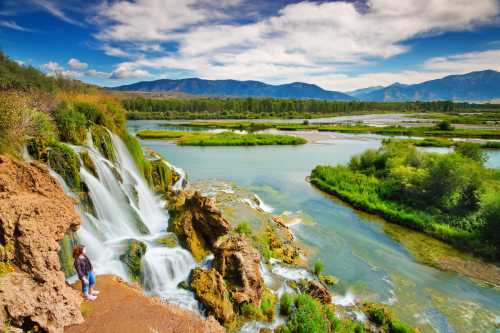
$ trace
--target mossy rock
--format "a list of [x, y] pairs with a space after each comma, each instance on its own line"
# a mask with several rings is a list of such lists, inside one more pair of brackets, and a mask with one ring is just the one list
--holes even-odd
[[86, 169], [97, 178], [98, 178], [98, 174], [96, 168], [96, 167], [89, 154], [88, 151], [84, 150], [80, 152], [80, 156], [83, 164]]
[[47, 161], [48, 154], [50, 142], [48, 140], [36, 139], [30, 139], [27, 143], [27, 150], [31, 157], [37, 160], [43, 161]]
[[209, 315], [213, 315], [219, 322], [229, 324], [235, 319], [235, 314], [233, 308], [225, 282], [220, 273], [213, 269], [207, 270], [199, 268], [193, 269], [192, 276], [191, 287], [197, 298], [205, 307]]
[[418, 333], [419, 329], [415, 329], [408, 325], [398, 320], [388, 306], [383, 304], [374, 303], [368, 302], [362, 303], [362, 309], [365, 313], [370, 321], [379, 327], [384, 331], [390, 333]]
[[153, 190], [158, 193], [165, 193], [169, 191], [172, 187], [172, 171], [170, 167], [163, 159], [159, 159], [150, 162], [151, 164], [151, 178]]
[[107, 159], [113, 162], [117, 161], [114, 148], [109, 130], [102, 126], [94, 125], [91, 128], [91, 132], [92, 138], [94, 145], [101, 154]]
[[178, 246], [178, 241], [176, 236], [174, 235], [176, 234], [170, 234], [163, 237], [156, 239], [155, 242], [158, 245], [164, 246], [166, 247], [173, 248]]
[[73, 264], [72, 249], [73, 251], [74, 240], [71, 232], [65, 234], [63, 238], [59, 243], [60, 248], [58, 253], [59, 259], [61, 265], [61, 269], [64, 273], [66, 277], [70, 277], [75, 273]]
[[48, 163], [51, 168], [63, 178], [66, 183], [71, 189], [78, 190], [80, 189], [80, 160], [77, 153], [68, 146], [67, 145], [57, 141], [53, 141], [50, 146], [50, 150], [48, 154]]
[[320, 281], [321, 281], [326, 284], [331, 286], [336, 284], [340, 281], [335, 276], [329, 275], [320, 275], [319, 277]]
[[141, 281], [143, 268], [142, 259], [146, 252], [147, 248], [146, 244], [140, 241], [136, 240], [128, 240], [127, 248], [124, 254], [120, 256], [120, 260], [125, 264], [128, 270], [129, 275], [132, 281]]

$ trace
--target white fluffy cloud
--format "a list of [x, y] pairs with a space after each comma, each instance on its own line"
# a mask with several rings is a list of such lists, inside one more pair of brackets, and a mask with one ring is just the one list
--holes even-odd
[[59, 63], [51, 61], [49, 61], [49, 62], [41, 66], [47, 73], [48, 75], [55, 76], [61, 76], [65, 78], [74, 79], [82, 76], [82, 73], [76, 71], [68, 70], [64, 69]]
[[[245, 24], [235, 23], [234, 18], [226, 16], [230, 11], [222, 11], [223, 6], [236, 6], [240, 0], [230, 0], [223, 4], [207, 0], [138, 0], [134, 2], [113, 2], [102, 5], [95, 20], [100, 30], [95, 37], [108, 43], [121, 43], [126, 49], [104, 46], [105, 54], [124, 57], [128, 56], [133, 59], [118, 65], [112, 75], [114, 79], [148, 77], [150, 68], [167, 70], [178, 69], [190, 71], [199, 76], [210, 79], [228, 78], [265, 80], [269, 82], [286, 82], [298, 80], [320, 84], [326, 88], [344, 90], [365, 86], [368, 82], [376, 84], [385, 84], [397, 77], [400, 82], [403, 74], [415, 80], [458, 70], [459, 66], [443, 68], [444, 63], [463, 63], [467, 59], [460, 58], [432, 59], [421, 70], [396, 73], [376, 73], [351, 77], [337, 73], [346, 67], [386, 58], [409, 51], [409, 47], [404, 42], [412, 38], [449, 31], [472, 29], [481, 25], [492, 23], [500, 12], [498, 0], [400, 0], [396, 3], [391, 0], [370, 0], [362, 11], [352, 1], [320, 2], [305, 1], [285, 6], [276, 15]], [[162, 52], [159, 43], [176, 43], [176, 51], [153, 57], [148, 52]]]
[[118, 65], [110, 75], [110, 79], [118, 80], [120, 79], [143, 78], [150, 77], [151, 75], [148, 71], [141, 69], [137, 69], [135, 65], [131, 63], [126, 63], [126, 62]]
[[94, 69], [91, 69], [87, 71], [86, 70], [85, 75], [86, 75], [90, 77], [99, 78], [109, 78], [111, 75], [111, 73], [100, 71], [98, 71]]
[[68, 62], [68, 66], [72, 69], [77, 70], [83, 70], [87, 68], [88, 66], [88, 64], [81, 61], [75, 58], [71, 58]]

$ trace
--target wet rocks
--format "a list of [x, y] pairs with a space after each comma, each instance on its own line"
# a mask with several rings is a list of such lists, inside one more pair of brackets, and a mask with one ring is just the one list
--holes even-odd
[[216, 318], [221, 322], [226, 323], [233, 321], [235, 316], [232, 304], [229, 297], [229, 293], [222, 275], [217, 270], [213, 269], [208, 270], [197, 268], [192, 271], [192, 277], [191, 286], [196, 296], [207, 309], [208, 313]]
[[125, 264], [128, 270], [131, 280], [136, 281], [141, 281], [142, 263], [142, 258], [146, 252], [147, 248], [146, 244], [140, 241], [136, 240], [128, 240], [126, 252], [120, 256], [120, 260]]
[[220, 239], [214, 246], [214, 252], [215, 258], [212, 266], [229, 282], [229, 286], [235, 303], [240, 304], [245, 302], [259, 305], [262, 298], [262, 294], [264, 289], [264, 282], [260, 270], [260, 255], [258, 251], [251, 246], [247, 237], [240, 235], [229, 235]]
[[212, 199], [203, 196], [198, 192], [191, 193], [181, 192], [177, 197], [176, 201], [170, 205], [169, 210], [171, 217], [169, 224], [170, 230], [176, 234], [181, 242], [190, 250], [197, 261], [201, 261], [209, 252], [213, 247], [218, 238], [228, 233], [232, 228], [230, 222], [225, 219], [216, 207]]
[[80, 311], [81, 298], [79, 292], [66, 285], [59, 261], [58, 253], [60, 241], [68, 230], [76, 230], [81, 221], [74, 208], [74, 201], [65, 194], [58, 184], [50, 175], [46, 167], [37, 163], [28, 164], [0, 155], [0, 244], [2, 256], [1, 261], [11, 263], [16, 267], [16, 271], [0, 275], [0, 322], [9, 321], [12, 327], [22, 327], [29, 328], [37, 326], [48, 332], [62, 332], [65, 326], [83, 321]]
[[332, 296], [327, 287], [324, 286], [320, 281], [314, 280], [309, 280], [305, 283], [304, 290], [304, 291], [312, 297], [320, 301], [321, 303], [326, 304], [330, 304], [332, 300]]

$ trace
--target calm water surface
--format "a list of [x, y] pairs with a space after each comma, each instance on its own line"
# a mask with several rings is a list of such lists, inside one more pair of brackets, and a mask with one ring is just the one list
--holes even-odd
[[[327, 144], [309, 144], [298, 146], [230, 147], [183, 147], [160, 141], [142, 141], [143, 146], [151, 148], [162, 154], [171, 162], [185, 170], [191, 180], [213, 179], [231, 181], [256, 193], [279, 214], [285, 211], [301, 213], [314, 221], [314, 225], [300, 224], [293, 227], [298, 238], [313, 250], [313, 260], [320, 258], [325, 264], [325, 273], [340, 277], [341, 283], [335, 290], [339, 294], [362, 299], [370, 299], [391, 304], [401, 319], [419, 327], [424, 332], [500, 332], [494, 325], [500, 321], [500, 290], [480, 285], [454, 273], [444, 272], [416, 262], [408, 251], [384, 232], [384, 223], [364, 214], [358, 212], [320, 192], [306, 182], [305, 178], [316, 165], [346, 163], [352, 155], [370, 148], [380, 147], [380, 137], [348, 135]], [[138, 122], [130, 121], [128, 127], [133, 132], [139, 129], [158, 128], [159, 124], [155, 122]], [[492, 167], [500, 167], [500, 152], [490, 151], [488, 164]]]

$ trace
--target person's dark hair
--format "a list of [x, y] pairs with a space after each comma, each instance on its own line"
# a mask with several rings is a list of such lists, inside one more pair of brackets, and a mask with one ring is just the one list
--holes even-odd
[[73, 249], [73, 258], [75, 259], [79, 257], [83, 252], [84, 246], [80, 245], [76, 245]]

